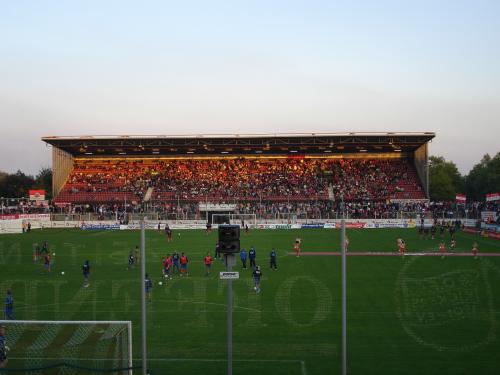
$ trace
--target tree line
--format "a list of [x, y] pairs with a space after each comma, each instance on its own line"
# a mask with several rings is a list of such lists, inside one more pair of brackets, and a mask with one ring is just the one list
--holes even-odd
[[[479, 201], [483, 201], [487, 193], [496, 192], [500, 192], [500, 151], [493, 158], [488, 154], [484, 155], [480, 162], [474, 166], [468, 174], [463, 176], [460, 174], [454, 162], [448, 161], [443, 156], [431, 156], [429, 159], [429, 181], [430, 197], [431, 201], [454, 201], [456, 193], [466, 194], [468, 199]], [[52, 170], [47, 167], [41, 169], [36, 176], [26, 175], [21, 171], [11, 174], [0, 172], [0, 197], [7, 197], [11, 198], [22, 197], [28, 197], [28, 191], [31, 189], [44, 189], [46, 192], [46, 199], [52, 199]]]
[[500, 192], [500, 151], [493, 158], [488, 154], [484, 155], [480, 162], [473, 167], [468, 175], [462, 176], [453, 162], [447, 161], [442, 156], [431, 156], [429, 159], [429, 183], [430, 197], [431, 201], [450, 201], [455, 200], [455, 193], [465, 194], [468, 200], [483, 201], [487, 193]]
[[47, 200], [52, 198], [52, 170], [46, 166], [40, 170], [36, 176], [28, 175], [19, 170], [15, 173], [10, 174], [0, 171], [0, 197], [7, 198], [20, 198], [29, 196], [29, 190], [34, 189], [42, 189], [46, 192], [45, 196]]

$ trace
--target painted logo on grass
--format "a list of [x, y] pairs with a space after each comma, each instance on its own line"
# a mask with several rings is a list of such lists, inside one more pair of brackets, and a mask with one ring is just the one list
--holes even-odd
[[397, 315], [406, 333], [419, 343], [439, 351], [464, 351], [473, 349], [486, 344], [495, 339], [496, 323], [493, 307], [491, 288], [487, 276], [487, 272], [479, 264], [474, 264], [475, 268], [456, 269], [449, 271], [431, 274], [424, 267], [426, 263], [435, 259], [418, 260], [414, 258], [404, 265], [398, 277], [395, 294]]
[[[289, 324], [298, 327], [310, 327], [320, 323], [325, 320], [331, 312], [333, 302], [333, 298], [327, 286], [320, 280], [311, 276], [302, 275], [289, 278], [280, 285], [277, 291], [275, 299], [275, 305], [277, 313]], [[298, 321], [293, 312], [298, 310], [292, 306], [292, 294], [295, 283], [305, 284], [309, 283], [311, 286], [309, 290], [310, 294], [315, 295], [316, 305], [315, 309], [311, 311], [312, 315], [308, 314], [301, 314], [303, 321]]]

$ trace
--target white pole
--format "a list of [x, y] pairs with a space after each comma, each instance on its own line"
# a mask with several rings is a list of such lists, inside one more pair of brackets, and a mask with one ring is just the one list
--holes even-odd
[[[232, 302], [233, 298], [232, 294], [232, 280], [228, 278], [227, 283], [228, 288], [227, 291], [227, 374], [232, 375], [232, 349], [233, 344], [232, 339]], [[232, 271], [232, 263], [233, 265], [235, 254], [226, 254], [226, 268], [228, 272]]]
[[145, 284], [146, 272], [145, 241], [145, 224], [144, 217], [141, 221], [141, 284], [141, 318], [142, 358], [142, 375], [147, 375], [147, 335], [146, 328], [147, 330], [146, 317], [146, 299]]
[[[128, 364], [130, 368], [133, 367], [133, 359], [132, 340], [132, 325], [130, 321], [127, 323], [128, 329], [128, 347], [129, 357]], [[131, 368], [129, 371], [129, 375], [133, 375], [133, 371]]]
[[347, 300], [346, 291], [346, 238], [345, 215], [343, 197], [342, 198], [342, 209], [341, 232], [341, 266], [342, 288], [342, 375], [347, 375], [347, 345], [346, 320], [347, 316], [346, 307], [346, 298]]

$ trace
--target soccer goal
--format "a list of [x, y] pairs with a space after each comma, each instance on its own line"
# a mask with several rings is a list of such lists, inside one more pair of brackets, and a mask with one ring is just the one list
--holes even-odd
[[5, 333], [5, 344], [9, 349], [7, 356], [8, 361], [6, 369], [29, 373], [44, 373], [44, 370], [53, 369], [50, 373], [73, 374], [91, 373], [97, 371], [113, 374], [128, 375], [132, 374], [132, 333], [130, 321], [43, 321], [1, 320], [0, 325], [4, 327]]
[[256, 214], [233, 214], [227, 213], [229, 214], [212, 214], [212, 222], [215, 224], [224, 224], [241, 225], [242, 223], [251, 227], [255, 227], [257, 223]]
[[0, 234], [5, 234], [22, 233], [23, 221], [22, 219], [14, 219], [12, 220], [0, 220]]

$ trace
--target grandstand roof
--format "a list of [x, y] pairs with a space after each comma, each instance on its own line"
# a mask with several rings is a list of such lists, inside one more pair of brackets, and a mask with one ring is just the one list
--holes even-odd
[[405, 133], [300, 133], [278, 134], [203, 134], [181, 135], [107, 135], [85, 136], [48, 136], [41, 138], [44, 142], [63, 150], [75, 156], [139, 156], [166, 155], [170, 156], [191, 154], [200, 155], [208, 155], [279, 154], [321, 154], [325, 153], [339, 154], [363, 152], [374, 153], [401, 152], [412, 152], [435, 137], [435, 132], [407, 132]]

